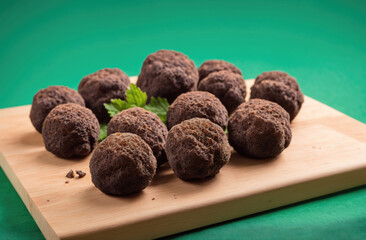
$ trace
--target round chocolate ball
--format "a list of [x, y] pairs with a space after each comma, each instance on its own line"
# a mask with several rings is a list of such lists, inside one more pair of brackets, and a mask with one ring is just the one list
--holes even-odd
[[242, 73], [240, 69], [238, 68], [233, 64], [226, 61], [220, 60], [206, 60], [198, 69], [199, 75], [199, 79], [201, 80], [207, 77], [210, 73], [224, 70], [241, 75], [242, 75]]
[[295, 78], [289, 75], [288, 73], [280, 71], [267, 71], [269, 72], [264, 72], [256, 77], [254, 84], [258, 84], [265, 80], [278, 81], [283, 83], [289, 87], [296, 90], [299, 90], [299, 86]]
[[127, 75], [119, 69], [117, 68], [110, 69], [106, 68], [91, 74], [84, 77], [79, 84], [78, 89], [79, 92], [85, 101], [86, 107], [90, 108], [96, 116], [100, 123], [108, 123], [111, 118], [108, 113], [104, 106], [104, 103], [109, 103], [111, 99], [125, 99], [126, 95], [126, 91], [130, 84], [130, 81]]
[[38, 132], [42, 133], [42, 126], [45, 119], [48, 114], [52, 109], [58, 105], [66, 103], [75, 103], [80, 105], [85, 106], [84, 100], [78, 92], [74, 90], [64, 86], [51, 86], [44, 89], [39, 90], [34, 97], [33, 100], [30, 113], [30, 119], [33, 125]]
[[135, 107], [128, 109], [124, 110], [113, 117], [109, 123], [107, 131], [108, 135], [117, 132], [126, 132], [133, 133], [141, 137], [151, 148], [157, 161], [158, 165], [160, 165], [166, 162], [165, 148], [165, 144], [168, 133], [167, 127], [160, 119], [157, 115], [151, 112], [139, 107]]
[[289, 114], [278, 104], [266, 100], [256, 99], [252, 99], [245, 103], [241, 104], [231, 116], [229, 120], [228, 130], [229, 136], [229, 142], [238, 153], [246, 156], [258, 158], [267, 158], [274, 157], [281, 153], [290, 143], [292, 136], [290, 127]]
[[100, 129], [98, 121], [92, 111], [75, 103], [68, 103], [56, 106], [47, 116], [43, 124], [42, 130], [42, 134], [45, 146], [47, 150], [59, 157], [64, 158], [83, 157], [88, 155], [94, 148], [97, 142]]
[[206, 91], [211, 93], [215, 95], [221, 101], [228, 111], [231, 114], [241, 103], [245, 102], [246, 92], [246, 85], [242, 76], [242, 75], [225, 70], [221, 71], [213, 72], [199, 82], [198, 87], [198, 91]]
[[295, 118], [299, 111], [304, 101], [304, 96], [300, 89], [296, 79], [290, 76], [286, 73], [277, 71], [271, 72], [265, 72], [260, 75], [256, 78], [255, 83], [251, 89], [251, 99], [263, 99], [268, 100], [274, 102], [278, 104], [282, 107], [289, 113], [291, 122]]
[[208, 92], [200, 91], [193, 91], [180, 95], [169, 107], [167, 114], [167, 118], [166, 123], [169, 130], [175, 125], [185, 120], [197, 117], [198, 118], [206, 118], [217, 124], [224, 129], [226, 128], [228, 120], [228, 113], [225, 107], [218, 98], [217, 98], [212, 94]]
[[176, 176], [184, 180], [203, 179], [201, 178], [212, 177], [219, 173], [220, 169], [229, 161], [231, 155], [230, 146], [224, 131], [221, 127], [207, 119], [203, 118], [193, 118], [176, 125], [169, 131], [166, 146], [166, 150], [168, 161]]
[[193, 61], [183, 54], [182, 53], [170, 50], [160, 50], [149, 55], [143, 63], [136, 85], [141, 88], [141, 90], [147, 93], [148, 97], [157, 96], [166, 98], [171, 103], [181, 94], [187, 92], [192, 91], [197, 89], [198, 77], [198, 72]]
[[137, 135], [130, 133], [115, 133], [110, 135], [99, 144], [95, 150], [89, 164], [93, 184], [104, 193], [112, 195], [126, 195], [141, 191], [149, 185], [155, 174], [156, 170], [156, 160], [150, 147], [144, 140]]

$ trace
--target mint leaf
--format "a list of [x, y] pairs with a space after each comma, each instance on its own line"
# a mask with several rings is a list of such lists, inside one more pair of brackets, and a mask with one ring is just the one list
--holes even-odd
[[127, 90], [126, 97], [126, 101], [130, 104], [134, 105], [138, 107], [144, 107], [146, 104], [147, 98], [147, 94], [140, 89], [135, 84], [131, 83], [129, 89]]
[[[169, 103], [166, 98], [156, 97], [151, 97], [149, 104], [146, 104], [147, 100], [147, 94], [144, 92], [134, 84], [132, 82], [126, 92], [126, 100], [116, 99], [111, 99], [110, 103], [104, 103], [104, 106], [110, 116], [113, 117], [120, 112], [126, 109], [134, 107], [141, 107], [147, 110], [156, 114], [161, 120], [164, 124], [166, 122], [167, 112], [169, 107]], [[101, 141], [107, 137], [107, 124], [100, 124], [100, 130], [99, 141]]]
[[147, 98], [147, 94], [144, 92], [134, 84], [130, 84], [130, 86], [128, 90], [127, 88], [126, 95], [126, 100], [116, 99], [111, 99], [110, 103], [104, 103], [104, 106], [108, 112], [108, 114], [112, 117], [119, 113], [120, 112], [126, 109], [134, 107], [144, 107], [146, 104]]
[[154, 113], [159, 116], [159, 117], [162, 121], [164, 123], [166, 122], [167, 112], [169, 107], [169, 103], [166, 98], [164, 98], [156, 97], [158, 98], [152, 97], [151, 96], [150, 103], [144, 106], [144, 110], [145, 109]]
[[104, 140], [107, 136], [107, 124], [100, 124], [100, 131], [98, 140], [100, 141]]
[[111, 99], [110, 103], [104, 103], [104, 106], [108, 112], [108, 114], [112, 117], [117, 114], [121, 111], [122, 111], [124, 104], [125, 104], [123, 100], [119, 99]]

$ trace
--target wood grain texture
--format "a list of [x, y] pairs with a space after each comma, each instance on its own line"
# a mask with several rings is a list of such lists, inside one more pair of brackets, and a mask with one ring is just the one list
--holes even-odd
[[[223, 221], [270, 209], [361, 185], [366, 183], [366, 125], [351, 118], [306, 96], [304, 105], [298, 116], [292, 123], [293, 139], [289, 147], [275, 159], [257, 160], [242, 157], [234, 152], [230, 161], [215, 178], [203, 181], [185, 182], [176, 177], [167, 165], [158, 171], [151, 185], [142, 192], [128, 197], [113, 197], [101, 193], [91, 182], [88, 164], [91, 156], [82, 159], [68, 160], [58, 158], [45, 150], [42, 137], [32, 126], [28, 117], [30, 106], [24, 106], [0, 110], [0, 151], [0, 164], [40, 228], [47, 239], [134, 239], [155, 238]], [[88, 175], [81, 179], [67, 179], [65, 176], [69, 169], [86, 171]], [[253, 81], [246, 81], [247, 85], [251, 85]]]

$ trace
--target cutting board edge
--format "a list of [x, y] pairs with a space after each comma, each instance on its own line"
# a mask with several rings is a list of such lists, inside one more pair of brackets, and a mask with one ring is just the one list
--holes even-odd
[[[255, 214], [285, 206], [301, 202], [353, 188], [366, 184], [366, 165], [362, 168], [356, 169], [334, 175], [327, 176], [309, 181], [302, 182], [254, 195], [244, 198], [238, 198], [197, 208], [181, 211], [173, 212], [172, 214], [153, 217], [144, 221], [118, 227], [101, 230], [62, 236], [58, 236], [62, 239], [72, 240], [101, 239], [114, 239], [118, 236], [129, 239], [148, 239], [162, 237], [227, 221]], [[251, 206], [244, 208], [241, 206]], [[332, 185], [333, 182], [338, 184]], [[214, 211], [215, 215], [211, 215]]]
[[29, 212], [37, 224], [37, 225], [46, 239], [55, 240], [60, 239], [59, 237], [44, 217], [40, 210], [37, 206], [33, 201], [24, 187], [19, 180], [16, 174], [8, 163], [5, 157], [0, 150], [0, 165], [9, 180], [26, 207]]

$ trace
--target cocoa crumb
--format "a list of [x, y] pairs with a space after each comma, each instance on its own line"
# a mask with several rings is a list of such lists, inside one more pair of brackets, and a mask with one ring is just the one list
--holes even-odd
[[74, 173], [72, 169], [70, 169], [70, 170], [66, 175], [67, 178], [74, 178]]
[[155, 200], [155, 198], [152, 198], [152, 200]]
[[65, 184], [68, 184], [69, 182], [70, 181], [65, 181]]
[[86, 174], [86, 173], [80, 170], [76, 170], [76, 174], [78, 174], [79, 178], [83, 178]]
[[46, 201], [48, 202], [51, 201], [47, 199]]

